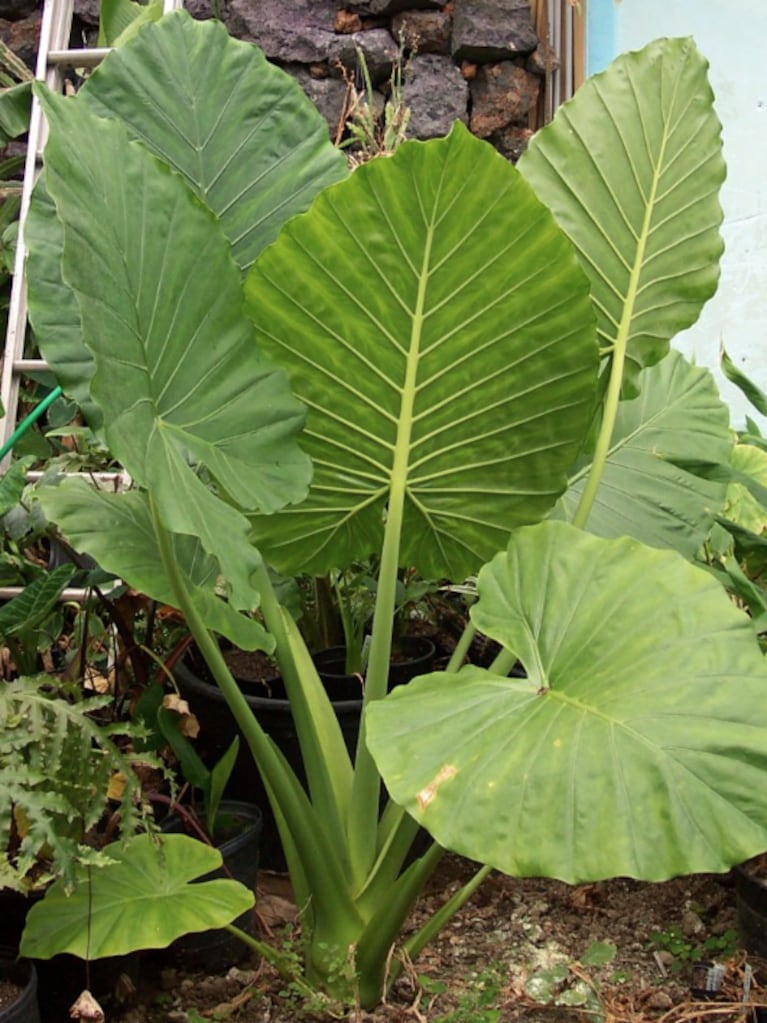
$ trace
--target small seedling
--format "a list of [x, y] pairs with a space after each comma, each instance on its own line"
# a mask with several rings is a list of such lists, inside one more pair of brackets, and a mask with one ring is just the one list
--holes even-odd
[[502, 964], [495, 963], [472, 977], [465, 991], [460, 997], [456, 1008], [446, 1014], [435, 1018], [434, 1023], [499, 1023], [502, 1019], [501, 1009], [495, 1007], [502, 990], [503, 977], [505, 970]]
[[657, 951], [667, 951], [675, 958], [670, 967], [672, 972], [679, 972], [687, 965], [698, 960], [711, 958], [713, 956], [726, 959], [731, 957], [737, 949], [737, 932], [732, 928], [719, 935], [711, 935], [702, 942], [694, 942], [684, 934], [677, 925], [666, 930], [652, 932], [650, 947]]

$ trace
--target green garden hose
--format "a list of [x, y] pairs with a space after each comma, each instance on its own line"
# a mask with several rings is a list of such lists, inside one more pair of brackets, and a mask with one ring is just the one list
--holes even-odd
[[0, 449], [0, 460], [2, 460], [14, 446], [16, 442], [26, 431], [49, 407], [62, 393], [62, 388], [57, 385], [18, 426], [11, 436]]

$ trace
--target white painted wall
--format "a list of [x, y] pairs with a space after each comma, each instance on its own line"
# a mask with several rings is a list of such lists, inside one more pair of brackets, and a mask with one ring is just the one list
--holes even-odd
[[767, 422], [756, 415], [741, 394], [718, 373], [719, 347], [721, 341], [732, 358], [763, 390], [767, 391], [767, 0], [732, 0], [724, 4], [709, 0], [602, 0], [612, 5], [612, 12], [596, 0], [593, 5], [614, 19], [613, 34], [617, 53], [639, 48], [658, 36], [692, 36], [710, 64], [710, 80], [716, 96], [716, 109], [723, 126], [724, 151], [729, 173], [720, 198], [725, 212], [724, 234], [726, 247], [718, 293], [705, 308], [698, 323], [675, 342], [698, 362], [715, 370], [723, 396], [732, 407], [734, 424], [741, 424], [746, 413], [758, 420], [764, 430]]

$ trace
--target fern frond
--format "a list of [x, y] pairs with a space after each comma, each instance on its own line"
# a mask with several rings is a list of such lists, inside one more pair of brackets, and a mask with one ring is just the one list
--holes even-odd
[[[57, 693], [48, 675], [20, 678], [0, 687], [0, 850], [7, 851], [8, 862], [17, 875], [15, 888], [24, 885], [32, 871], [42, 871], [72, 883], [76, 862], [108, 862], [108, 856], [96, 853], [87, 841], [89, 832], [109, 813], [119, 815], [121, 837], [128, 838], [140, 828], [150, 827], [149, 812], [134, 765], [148, 763], [149, 757], [122, 750], [116, 739], [128, 744], [144, 736], [144, 727], [122, 722], [101, 725], [92, 715], [110, 704], [110, 697], [95, 697], [73, 702]], [[115, 797], [111, 798], [110, 782], [118, 774], [122, 780]]]

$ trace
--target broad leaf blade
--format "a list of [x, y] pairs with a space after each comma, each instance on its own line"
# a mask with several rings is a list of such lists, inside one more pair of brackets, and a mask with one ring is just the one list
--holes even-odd
[[81, 869], [78, 886], [69, 896], [63, 882], [57, 882], [40, 902], [30, 910], [22, 940], [23, 955], [45, 959], [62, 952], [93, 959], [127, 954], [142, 949], [163, 948], [182, 935], [223, 927], [254, 906], [254, 896], [244, 885], [226, 878], [197, 882], [198, 878], [221, 867], [221, 852], [193, 839], [180, 835], [166, 835], [159, 839], [141, 834], [112, 855], [114, 863], [87, 872]]
[[91, 428], [98, 431], [102, 424], [100, 408], [90, 397], [90, 384], [93, 373], [93, 356], [83, 341], [79, 307], [73, 291], [62, 277], [62, 261], [64, 246], [64, 228], [57, 215], [56, 206], [45, 188], [45, 174], [44, 170], [35, 185], [24, 227], [24, 238], [28, 250], [27, 259], [29, 317], [38, 343], [65, 394], [77, 402]]
[[[79, 92], [78, 99], [98, 115], [116, 120], [180, 175], [217, 217], [241, 269], [248, 267], [264, 246], [272, 242], [286, 219], [307, 208], [317, 191], [347, 175], [345, 157], [329, 142], [326, 123], [290, 75], [268, 63], [256, 46], [232, 39], [219, 22], [198, 22], [181, 10], [138, 32], [136, 37], [112, 52]], [[60, 270], [64, 234], [42, 185], [37, 184], [25, 231], [29, 248], [30, 316], [40, 347], [66, 393], [78, 401], [92, 427], [100, 426], [99, 410], [90, 399], [89, 386], [93, 372], [92, 355], [83, 342], [78, 305]], [[109, 11], [131, 13], [136, 4], [117, 2]]]
[[[706, 539], [725, 498], [726, 483], [705, 478], [676, 464], [679, 460], [728, 464], [733, 443], [727, 406], [720, 400], [714, 380], [707, 370], [692, 366], [679, 354], [673, 351], [661, 364], [648, 368], [638, 377], [640, 396], [620, 403], [608, 461], [587, 525], [589, 532], [609, 539], [629, 535], [650, 546], [676, 549], [687, 558], [693, 558]], [[587, 462], [572, 476], [568, 492], [563, 496], [560, 509], [570, 521], [577, 507], [591, 465]]]
[[733, 606], [720, 584], [673, 552], [652, 550], [629, 539], [606, 541], [557, 522], [517, 530], [508, 547], [479, 573], [480, 598], [471, 616], [477, 627], [519, 657], [529, 678], [505, 678], [477, 668], [425, 676], [367, 709], [368, 742], [392, 796], [446, 847], [515, 875], [552, 876], [573, 882], [623, 875], [655, 880], [681, 873], [722, 870], [764, 849], [767, 839], [767, 810], [761, 797], [767, 769], [767, 668], [746, 617]]
[[[126, 580], [134, 587], [158, 602], [175, 606], [176, 594], [163, 569], [161, 557], [146, 496], [137, 490], [114, 495], [97, 489], [82, 479], [64, 480], [59, 486], [39, 488], [38, 497], [47, 517], [58, 526], [76, 549], [90, 554], [102, 568]], [[220, 571], [214, 558], [206, 554], [196, 536], [176, 534], [171, 538], [178, 572], [183, 576], [186, 590], [209, 629], [225, 637], [242, 649], [272, 650], [274, 642], [258, 621], [244, 616], [214, 593]], [[240, 555], [245, 565], [257, 557], [256, 552], [244, 543]], [[247, 610], [255, 609], [259, 602], [259, 594], [253, 590]]]
[[26, 473], [35, 458], [27, 456], [13, 462], [9, 468], [0, 479], [0, 516], [4, 516], [10, 511], [17, 506], [21, 499], [26, 483]]
[[4, 145], [28, 131], [31, 110], [32, 92], [31, 81], [26, 81], [0, 90], [0, 144]]
[[255, 347], [251, 329], [242, 316], [240, 276], [215, 219], [178, 178], [137, 143], [129, 143], [121, 125], [95, 117], [78, 100], [62, 100], [40, 90], [51, 130], [46, 152], [47, 184], [65, 228], [63, 272], [76, 294], [81, 313], [84, 340], [94, 353], [96, 368], [91, 394], [102, 408], [109, 448], [137, 481], [152, 491], [165, 524], [171, 531], [199, 536], [205, 550], [217, 557], [239, 603], [247, 600], [251, 580], [241, 555], [247, 526], [239, 512], [214, 497], [189, 462], [203, 464], [226, 493], [236, 493], [243, 507], [269, 512], [289, 501], [302, 499], [310, 474], [310, 464], [293, 440], [302, 423], [303, 410], [291, 395], [284, 373], [263, 359]]
[[99, 14], [99, 30], [98, 43], [99, 47], [121, 46], [126, 42], [146, 23], [158, 21], [163, 15], [163, 0], [151, 0], [147, 3], [138, 3], [133, 0], [101, 0]]
[[294, 219], [253, 267], [246, 282], [247, 307], [264, 348], [289, 371], [294, 389], [310, 409], [304, 440], [316, 467], [309, 501], [285, 514], [255, 522], [259, 544], [277, 566], [321, 573], [378, 550], [391, 487], [405, 486], [402, 562], [419, 566], [424, 576], [464, 577], [503, 544], [512, 526], [541, 518], [556, 500], [585, 429], [593, 395], [597, 361], [588, 291], [568, 243], [514, 168], [457, 124], [447, 139], [403, 145], [392, 158], [364, 164], [346, 181], [323, 192], [306, 215]]
[[223, 231], [232, 244], [234, 260], [246, 270], [264, 247], [273, 241], [286, 219], [308, 208], [314, 196], [326, 186], [348, 176], [345, 156], [329, 141], [327, 123], [291, 76], [267, 61], [262, 51], [252, 44], [233, 39], [220, 21], [196, 21], [184, 10], [171, 13], [113, 52], [87, 81], [80, 94], [98, 115], [119, 119], [130, 132], [183, 177], [220, 220]]
[[574, 243], [591, 282], [601, 345], [610, 351], [620, 336], [627, 340], [627, 373], [633, 385], [637, 371], [662, 359], [673, 336], [696, 321], [702, 307], [716, 289], [723, 243], [718, 230], [723, 216], [717, 196], [725, 175], [719, 125], [707, 76], [707, 64], [690, 39], [659, 39], [638, 52], [621, 55], [606, 71], [585, 81], [572, 100], [560, 107], [553, 121], [536, 135], [518, 166], [540, 198], [550, 206], [558, 221]]
[[74, 566], [66, 563], [37, 578], [27, 585], [21, 593], [0, 607], [0, 639], [4, 640], [26, 630], [32, 630], [46, 618], [56, 604], [61, 593], [69, 581], [74, 571]]

